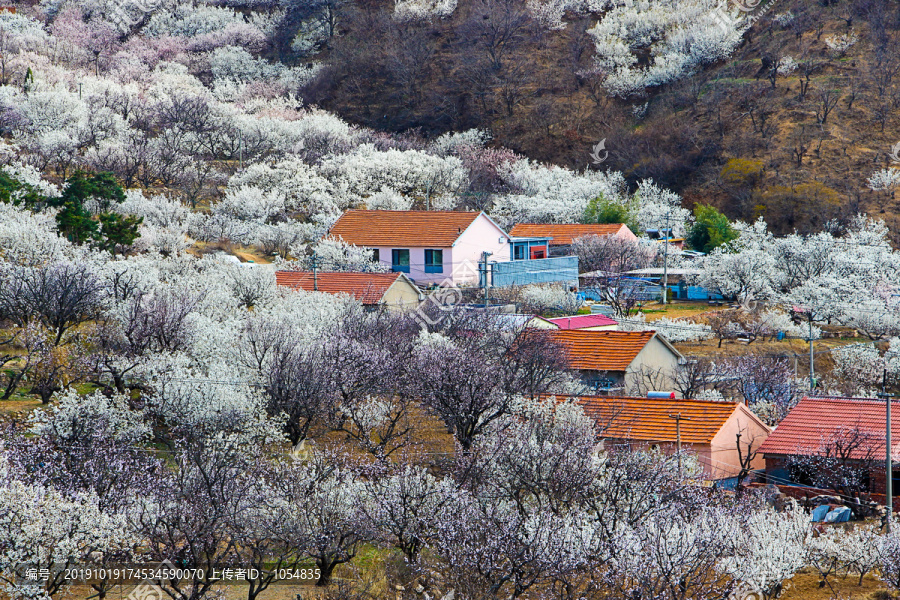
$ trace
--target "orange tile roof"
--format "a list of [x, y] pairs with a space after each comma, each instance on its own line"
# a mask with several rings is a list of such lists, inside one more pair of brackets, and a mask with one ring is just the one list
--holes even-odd
[[588, 235], [616, 235], [624, 225], [620, 224], [537, 224], [521, 223], [514, 226], [509, 232], [512, 237], [553, 237], [549, 245], [570, 245], [576, 238]]
[[550, 336], [565, 347], [567, 355], [567, 361], [570, 368], [581, 370], [614, 371], [625, 371], [650, 340], [656, 335], [656, 331], [640, 331], [636, 332], [584, 330], [547, 330]]
[[[856, 428], [870, 435], [871, 445], [850, 454], [856, 458], [865, 458], [870, 448], [874, 458], [885, 460], [885, 441], [886, 407], [884, 400], [835, 397], [803, 398], [779, 424], [759, 449], [763, 454], [791, 455], [817, 455], [829, 440], [843, 431]], [[892, 457], [900, 461], [900, 402], [895, 400], [892, 405]]]
[[319, 272], [314, 279], [313, 273], [309, 271], [276, 271], [276, 283], [283, 286], [310, 291], [317, 287], [318, 291], [333, 294], [345, 293], [353, 296], [358, 299], [364, 304], [376, 304], [380, 302], [387, 291], [397, 280], [403, 274], [399, 273], [324, 272]]
[[580, 396], [576, 398], [587, 414], [596, 421], [603, 438], [660, 442], [677, 442], [676, 420], [669, 415], [681, 414], [681, 437], [684, 444], [709, 444], [738, 408], [739, 403], [681, 399], [656, 399], [625, 397]]
[[329, 232], [329, 236], [342, 238], [345, 242], [361, 246], [374, 247], [382, 246], [405, 247], [423, 247], [444, 248], [451, 247], [461, 234], [482, 213], [476, 212], [425, 211], [352, 210], [348, 210], [338, 219]]

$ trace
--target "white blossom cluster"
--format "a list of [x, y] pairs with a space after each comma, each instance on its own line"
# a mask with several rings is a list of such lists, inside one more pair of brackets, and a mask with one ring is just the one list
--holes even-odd
[[900, 184], [900, 169], [892, 168], [878, 170], [868, 179], [867, 183], [869, 188], [874, 191], [894, 191]]
[[448, 18], [456, 10], [457, 4], [457, 0], [396, 0], [394, 10], [394, 18], [400, 21], [425, 20]]
[[838, 56], [842, 56], [858, 41], [858, 37], [853, 32], [843, 34], [826, 36], [824, 39], [826, 45]]
[[520, 222], [552, 222], [565, 223], [578, 222], [591, 199], [599, 197], [618, 199], [625, 195], [626, 187], [624, 177], [616, 172], [609, 174], [597, 171], [574, 172], [560, 167], [548, 166], [526, 160], [522, 160], [504, 166], [502, 173], [504, 181], [516, 192], [496, 198], [492, 214], [502, 225]]
[[[795, 234], [775, 239], [761, 219], [750, 225], [738, 223], [739, 238], [717, 249], [704, 259], [698, 281], [705, 287], [747, 305], [762, 303], [776, 304], [785, 310], [795, 308], [810, 312], [813, 322], [851, 327], [873, 339], [889, 338], [900, 334], [900, 315], [893, 275], [900, 266], [900, 255], [891, 248], [886, 227], [883, 222], [859, 214], [844, 231], [835, 233], [824, 232], [807, 236]], [[809, 334], [804, 324], [788, 329], [783, 317], [777, 317], [779, 330]], [[814, 327], [814, 338], [819, 336], [818, 328]]]
[[[666, 84], [694, 72], [701, 66], [727, 57], [737, 47], [747, 26], [746, 21], [730, 12], [715, 0], [618, 0], [589, 32], [595, 40], [597, 66], [608, 73], [604, 84], [610, 95], [624, 97], [640, 94], [647, 88]], [[649, 54], [649, 64], [641, 65], [638, 56], [641, 52]]]
[[580, 304], [575, 293], [558, 284], [526, 285], [521, 291], [521, 300], [528, 310], [539, 314], [549, 311], [557, 311], [568, 314], [572, 313], [580, 308]]

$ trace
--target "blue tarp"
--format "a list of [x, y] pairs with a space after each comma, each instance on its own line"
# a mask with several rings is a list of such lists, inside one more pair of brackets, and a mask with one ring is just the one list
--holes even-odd
[[830, 510], [828, 505], [821, 505], [812, 510], [812, 522], [822, 522], [829, 511]]
[[829, 512], [825, 517], [825, 523], [841, 523], [849, 521], [851, 513], [850, 508], [846, 507], [840, 507]]

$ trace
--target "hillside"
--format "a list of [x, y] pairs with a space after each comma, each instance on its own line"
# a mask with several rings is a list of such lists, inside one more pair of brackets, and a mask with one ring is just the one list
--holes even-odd
[[[865, 183], [874, 172], [891, 165], [892, 148], [900, 138], [897, 131], [898, 5], [892, 0], [850, 0], [811, 2], [776, 0], [757, 9], [761, 15], [744, 35], [740, 47], [729, 57], [674, 83], [650, 89], [646, 95], [612, 99], [606, 94], [594, 64], [594, 39], [586, 31], [603, 15], [567, 16], [564, 30], [551, 30], [532, 19], [521, 3], [462, 0], [451, 16], [443, 20], [399, 22], [391, 16], [392, 3], [359, 3], [345, 8], [342, 28], [318, 57], [328, 65], [306, 90], [307, 98], [353, 122], [388, 131], [418, 130], [427, 135], [475, 127], [490, 129], [496, 143], [532, 158], [580, 169], [591, 168], [623, 172], [632, 183], [647, 177], [682, 194], [687, 204], [712, 203], [734, 218], [764, 217], [776, 233], [822, 229], [828, 220], [866, 211], [896, 225], [900, 209], [890, 192], [872, 192]], [[592, 165], [591, 148], [603, 139], [609, 157], [600, 165]]]

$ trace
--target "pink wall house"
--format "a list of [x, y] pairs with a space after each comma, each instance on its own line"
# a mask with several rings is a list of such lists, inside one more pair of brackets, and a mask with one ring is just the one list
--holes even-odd
[[355, 245], [373, 249], [377, 254], [377, 259], [395, 271], [405, 272], [416, 284], [477, 285], [479, 281], [478, 264], [484, 252], [490, 253], [489, 261], [506, 262], [510, 260], [510, 236], [483, 212], [432, 211], [347, 210], [331, 229], [328, 235]]

